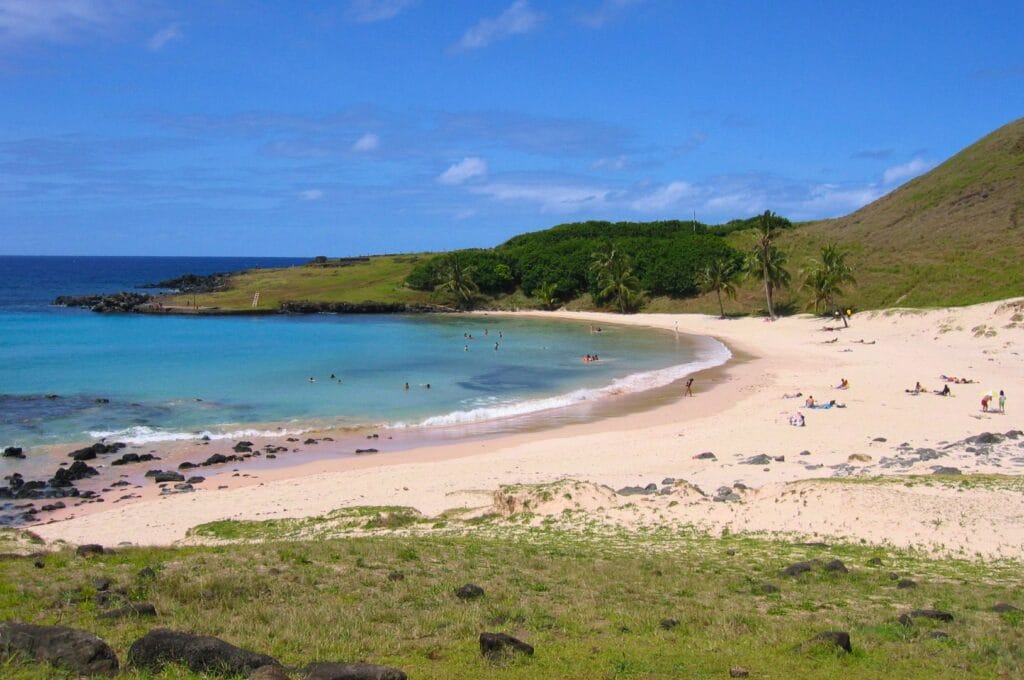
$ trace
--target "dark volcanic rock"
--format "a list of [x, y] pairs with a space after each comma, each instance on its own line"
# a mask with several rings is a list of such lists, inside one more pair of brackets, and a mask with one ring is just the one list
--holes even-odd
[[781, 571], [781, 574], [787, 576], [797, 576], [800, 574], [812, 571], [812, 564], [809, 562], [805, 562], [797, 562], [788, 566]]
[[97, 470], [80, 461], [75, 461], [72, 465], [66, 468], [58, 468], [55, 472], [53, 477], [47, 482], [49, 486], [56, 488], [67, 487], [72, 486], [76, 481], [100, 474]]
[[961, 475], [962, 473], [960, 469], [955, 467], [939, 466], [933, 468], [932, 474], [937, 475], [952, 476]]
[[105, 641], [90, 632], [59, 626], [41, 626], [4, 621], [0, 626], [0, 654], [7, 656], [19, 654], [69, 670], [73, 673], [86, 676], [106, 675], [111, 676], [117, 673], [119, 666], [115, 653]]
[[671, 618], [668, 618], [660, 620], [659, 627], [664, 630], [670, 630], [675, 628], [680, 624], [679, 620]]
[[138, 668], [159, 671], [166, 663], [178, 663], [197, 673], [209, 672], [230, 675], [246, 674], [262, 666], [280, 664], [272, 657], [239, 648], [215, 637], [194, 635], [188, 633], [158, 628], [150, 631], [131, 645], [128, 654], [128, 662]]
[[156, 616], [157, 613], [153, 604], [145, 602], [139, 603], [132, 603], [127, 606], [98, 614], [96, 618], [103, 619], [117, 619], [126, 618], [134, 616], [138, 617], [145, 616]]
[[644, 487], [636, 486], [630, 486], [624, 487], [615, 492], [619, 495], [641, 495], [656, 494], [658, 489], [657, 485], [654, 483], [650, 483]]
[[186, 478], [181, 474], [174, 471], [161, 471], [154, 475], [153, 478], [156, 483], [179, 482], [183, 482]]
[[717, 460], [715, 454], [711, 452], [702, 452], [692, 457], [698, 460]]
[[751, 465], [766, 465], [773, 461], [773, 458], [765, 454], [760, 454], [751, 457], [745, 460], [740, 462], [740, 464]]
[[338, 663], [321, 662], [308, 664], [304, 670], [305, 680], [406, 680], [406, 673], [397, 668], [365, 663]]
[[963, 441], [976, 444], [995, 444], [1003, 441], [1003, 436], [998, 434], [988, 432], [984, 432], [973, 437], [969, 437]]
[[90, 446], [75, 450], [67, 455], [74, 460], [89, 460], [94, 459], [99, 455], [103, 455], [116, 452], [126, 447], [126, 444], [119, 442], [108, 444], [101, 442], [97, 442]]
[[868, 560], [866, 564], [869, 566], [876, 567], [882, 566], [882, 562], [881, 558], [877, 557], [873, 557]]
[[482, 655], [492, 661], [500, 660], [504, 655], [519, 652], [530, 656], [534, 655], [534, 647], [516, 638], [503, 633], [491, 633], [485, 632], [480, 634], [479, 642]]
[[76, 555], [80, 557], [87, 558], [93, 555], [100, 555], [106, 552], [102, 545], [96, 544], [85, 544], [77, 547], [76, 551]]
[[468, 600], [471, 599], [475, 599], [483, 596], [485, 592], [479, 585], [468, 583], [455, 590], [455, 595], [460, 599]]
[[230, 462], [236, 462], [240, 459], [234, 455], [212, 454], [200, 465], [204, 466], [208, 466]]
[[367, 448], [363, 449], [357, 448], [355, 450], [355, 454], [363, 454], [378, 453], [378, 449], [374, 448]]
[[153, 295], [130, 292], [119, 292], [114, 294], [100, 295], [66, 296], [58, 296], [52, 304], [59, 306], [90, 308], [93, 312], [104, 313], [117, 313], [134, 312], [138, 308], [151, 302]]
[[291, 680], [289, 675], [279, 666], [269, 665], [261, 667], [250, 673], [247, 680]]
[[825, 564], [825, 569], [830, 572], [841, 573], [848, 573], [848, 569], [842, 561], [837, 559], [834, 559]]
[[1020, 612], [1020, 609], [1010, 604], [1001, 602], [996, 604], [991, 607], [991, 612], [1002, 613], [1007, 613]]
[[897, 589], [909, 589], [914, 588], [918, 585], [916, 582], [910, 579], [900, 579], [897, 583]]
[[946, 622], [950, 622], [954, 620], [953, 615], [944, 611], [932, 609], [916, 609], [900, 616], [899, 621], [905, 625], [910, 625], [913, 619], [918, 618], [924, 618]]
[[7, 446], [9, 447], [4, 448], [2, 453], [2, 457], [9, 458], [13, 458], [24, 459], [25, 457], [22, 447]]
[[182, 293], [205, 293], [217, 291], [225, 287], [232, 273], [225, 272], [206, 275], [199, 275], [191, 273], [158, 282], [142, 284], [136, 287], [144, 289], [163, 289], [176, 290]]
[[843, 631], [824, 631], [813, 638], [808, 642], [813, 643], [823, 643], [832, 645], [849, 653], [852, 652], [852, 647], [849, 634]]

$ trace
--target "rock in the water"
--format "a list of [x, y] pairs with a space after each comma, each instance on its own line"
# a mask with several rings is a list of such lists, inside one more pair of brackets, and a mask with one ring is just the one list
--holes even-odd
[[88, 631], [59, 626], [41, 626], [4, 621], [0, 626], [0, 655], [7, 656], [19, 654], [69, 670], [73, 673], [86, 676], [114, 675], [118, 672], [119, 664], [115, 653], [105, 641]]
[[103, 619], [118, 619], [132, 617], [153, 616], [157, 615], [154, 605], [150, 603], [143, 602], [141, 603], [132, 603], [127, 606], [98, 614], [96, 618]]
[[781, 574], [787, 576], [797, 576], [800, 574], [812, 571], [812, 566], [810, 562], [803, 561], [794, 563], [788, 566], [781, 571]]
[[24, 459], [25, 457], [22, 447], [17, 447], [9, 446], [4, 448], [2, 453], [2, 457], [9, 458], [13, 458]]
[[534, 647], [516, 638], [503, 633], [491, 633], [485, 632], [480, 634], [479, 640], [481, 655], [493, 661], [500, 660], [504, 655], [519, 652], [529, 656], [534, 654]]
[[77, 547], [76, 552], [77, 556], [86, 558], [91, 556], [104, 554], [105, 550], [102, 545], [96, 544], [85, 544]]
[[479, 586], [471, 583], [467, 583], [454, 591], [457, 598], [467, 600], [482, 597], [485, 593], [483, 589]]
[[823, 643], [832, 645], [849, 653], [852, 652], [852, 647], [850, 637], [848, 633], [843, 631], [824, 631], [813, 638], [808, 642], [813, 643]]
[[178, 663], [197, 673], [246, 674], [262, 666], [280, 664], [272, 657], [242, 649], [217, 638], [158, 628], [150, 631], [131, 645], [128, 654], [128, 663], [139, 668], [159, 671], [166, 663]]
[[308, 664], [304, 670], [305, 680], [406, 680], [406, 673], [396, 668], [372, 664], [360, 663], [334, 663], [322, 662]]

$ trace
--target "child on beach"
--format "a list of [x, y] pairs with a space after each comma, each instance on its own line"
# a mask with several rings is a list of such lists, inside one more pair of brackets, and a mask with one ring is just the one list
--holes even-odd
[[986, 393], [982, 398], [981, 403], [981, 408], [982, 412], [987, 412], [989, 411], [988, 407], [991, 400], [992, 400], [992, 396], [990, 393]]
[[1006, 397], [1004, 391], [1000, 389], [998, 401], [999, 407], [999, 413], [1005, 413], [1005, 407]]

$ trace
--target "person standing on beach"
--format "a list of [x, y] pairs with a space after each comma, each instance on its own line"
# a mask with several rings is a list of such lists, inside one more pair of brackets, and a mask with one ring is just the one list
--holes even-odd
[[1000, 389], [998, 401], [999, 412], [1005, 414], [1005, 407], [1006, 397], [1004, 391]]
[[692, 389], [692, 385], [695, 379], [691, 377], [687, 381], [685, 387], [684, 396], [693, 396]]

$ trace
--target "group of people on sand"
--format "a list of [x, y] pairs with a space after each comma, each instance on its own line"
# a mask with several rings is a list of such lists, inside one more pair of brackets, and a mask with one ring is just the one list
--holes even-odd
[[[802, 407], [804, 409], [825, 410], [835, 408], [846, 408], [846, 404], [833, 399], [823, 402], [816, 401], [813, 395], [808, 395]], [[789, 416], [789, 424], [798, 427], [804, 427], [807, 423], [804, 415], [801, 411], [796, 411]], [[833, 386], [834, 389], [847, 390], [851, 387], [848, 379], [843, 377], [839, 383]], [[802, 391], [798, 391], [793, 393], [785, 393], [782, 395], [784, 399], [792, 399], [805, 397]]]
[[982, 412], [992, 412], [1005, 413], [1006, 396], [1004, 390], [1000, 390], [998, 396], [998, 407], [992, 406], [991, 401], [995, 398], [992, 392], [985, 393], [982, 398], [981, 403]]
[[[990, 391], [983, 394], [981, 400], [981, 411], [988, 413], [1005, 413], [1006, 394], [1004, 390], [999, 390], [998, 397]], [[941, 378], [945, 384], [940, 390], [930, 390], [932, 394], [946, 397], [953, 396], [949, 384], [974, 384], [976, 380], [949, 376], [942, 374]], [[912, 389], [904, 389], [905, 393], [912, 395], [930, 392], [918, 381]], [[993, 400], [997, 400], [998, 406], [992, 404]]]

